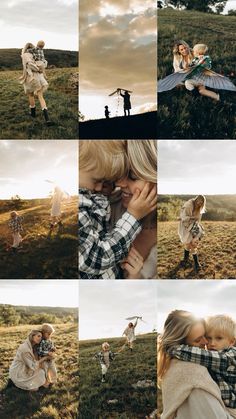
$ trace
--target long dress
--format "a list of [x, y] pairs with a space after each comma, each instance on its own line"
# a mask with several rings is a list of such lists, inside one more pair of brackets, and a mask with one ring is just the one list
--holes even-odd
[[56, 188], [53, 195], [52, 201], [51, 216], [56, 217], [62, 216], [61, 215], [61, 207], [62, 201], [64, 197], [64, 192], [59, 189], [61, 188]]
[[[189, 244], [194, 238], [197, 239], [201, 238], [203, 234], [203, 230], [199, 223], [201, 219], [201, 215], [199, 215], [198, 219], [192, 220], [193, 215], [194, 205], [193, 199], [189, 199], [182, 207], [180, 213], [180, 219], [178, 231], [180, 239], [183, 244]], [[198, 234], [195, 234], [194, 230], [194, 226], [196, 225], [196, 223], [199, 230]]]
[[45, 78], [43, 72], [39, 72], [39, 68], [36, 63], [34, 59], [32, 54], [28, 52], [24, 52], [22, 56], [23, 71], [23, 75], [20, 78], [20, 83], [23, 84], [24, 90], [24, 91], [26, 95], [31, 94], [37, 95], [38, 92], [42, 90], [43, 91], [47, 90], [48, 86], [48, 83]]
[[20, 345], [13, 360], [9, 370], [9, 377], [17, 387], [26, 390], [36, 390], [45, 383], [46, 379], [46, 374], [44, 369], [40, 368], [39, 361], [36, 360], [30, 340], [27, 338], [25, 342]]

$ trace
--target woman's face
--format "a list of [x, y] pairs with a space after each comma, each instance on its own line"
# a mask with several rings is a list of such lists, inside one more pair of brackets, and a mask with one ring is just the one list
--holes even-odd
[[41, 341], [42, 337], [42, 333], [39, 332], [33, 336], [32, 339], [32, 344], [39, 344]]
[[189, 334], [186, 339], [186, 342], [184, 342], [188, 345], [197, 347], [204, 348], [207, 343], [207, 341], [205, 337], [205, 328], [202, 322], [198, 322], [192, 327]]
[[126, 208], [127, 208], [129, 203], [132, 198], [132, 197], [135, 192], [138, 188], [141, 192], [147, 182], [143, 180], [137, 179], [135, 179], [131, 174], [131, 176], [123, 178], [116, 182], [116, 186], [120, 187], [122, 191], [122, 195], [121, 197], [122, 201], [122, 205]]
[[203, 207], [204, 203], [204, 201], [203, 197], [199, 196], [198, 196], [195, 201], [195, 203], [196, 207], [200, 208]]
[[184, 45], [180, 44], [182, 45], [179, 45], [179, 49], [178, 49], [180, 54], [183, 56], [184, 56], [188, 55], [189, 51], [188, 47]]

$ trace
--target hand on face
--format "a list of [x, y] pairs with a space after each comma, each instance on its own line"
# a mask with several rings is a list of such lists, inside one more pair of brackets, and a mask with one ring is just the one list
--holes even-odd
[[157, 205], [157, 190], [156, 185], [151, 186], [151, 190], [150, 187], [151, 184], [147, 182], [141, 192], [139, 189], [136, 189], [134, 194], [131, 200], [128, 205], [128, 212], [132, 215], [138, 220], [142, 219], [143, 218], [156, 209]]

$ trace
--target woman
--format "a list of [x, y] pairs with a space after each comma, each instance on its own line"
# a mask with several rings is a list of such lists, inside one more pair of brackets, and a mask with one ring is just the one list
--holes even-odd
[[[126, 143], [126, 152], [130, 166], [129, 176], [117, 181], [115, 185], [121, 188], [120, 207], [118, 202], [114, 209], [116, 220], [120, 217], [121, 213], [125, 211], [136, 189], [142, 190], [148, 182], [151, 189], [157, 182], [157, 153], [156, 140], [128, 140]], [[127, 258], [121, 265], [124, 270], [126, 279], [155, 279], [157, 266], [157, 214], [156, 209], [142, 220], [142, 230], [135, 240]]]
[[185, 41], [181, 40], [175, 42], [173, 49], [173, 62], [174, 72], [177, 72], [184, 69], [188, 68], [194, 58], [193, 53], [190, 47]]
[[194, 268], [197, 274], [201, 267], [198, 260], [197, 249], [200, 241], [204, 233], [204, 231], [200, 223], [202, 215], [205, 211], [206, 199], [203, 195], [199, 195], [187, 201], [182, 207], [180, 213], [180, 218], [179, 227], [178, 231], [180, 239], [184, 246], [184, 259], [180, 262], [180, 266], [186, 267], [189, 260], [190, 251], [192, 253], [194, 262]]
[[30, 108], [30, 112], [31, 117], [36, 118], [36, 112], [35, 97], [38, 97], [47, 126], [52, 124], [49, 120], [47, 106], [45, 100], [43, 96], [44, 91], [46, 91], [48, 87], [48, 83], [45, 78], [42, 70], [36, 63], [34, 59], [33, 54], [28, 51], [36, 47], [31, 43], [27, 43], [23, 49], [21, 55], [23, 67], [23, 74], [20, 78], [21, 82], [23, 85], [25, 94], [28, 96]]
[[38, 390], [42, 386], [47, 388], [49, 384], [46, 379], [46, 371], [42, 368], [44, 368], [43, 364], [45, 360], [51, 360], [53, 357], [46, 356], [42, 357], [39, 361], [36, 351], [36, 347], [40, 342], [42, 338], [42, 332], [38, 330], [32, 330], [29, 335], [27, 339], [20, 345], [14, 358], [9, 370], [9, 378], [11, 379], [15, 386], [21, 389], [34, 391]]
[[213, 419], [230, 419], [232, 418], [223, 403], [218, 385], [213, 380], [205, 367], [199, 365], [170, 358], [167, 352], [170, 348], [178, 344], [187, 344], [191, 346], [204, 347], [207, 342], [205, 338], [205, 327], [204, 320], [196, 318], [189, 312], [181, 310], [174, 310], [168, 316], [164, 325], [164, 333], [159, 337], [158, 348], [158, 380], [162, 390], [163, 408], [161, 419], [198, 419], [202, 418]]

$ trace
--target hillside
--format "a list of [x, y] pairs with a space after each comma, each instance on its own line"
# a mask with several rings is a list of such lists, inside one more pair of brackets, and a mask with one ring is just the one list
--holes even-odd
[[64, 325], [59, 324], [55, 325], [55, 333], [53, 336], [53, 340], [56, 347], [56, 364], [58, 372], [58, 382], [48, 389], [41, 388], [36, 392], [29, 392], [21, 390], [15, 387], [6, 388], [9, 368], [18, 347], [26, 338], [31, 329], [40, 327], [38, 325], [10, 327], [6, 328], [0, 327], [0, 336], [1, 346], [0, 351], [1, 355], [0, 364], [1, 371], [0, 380], [0, 418], [34, 419], [77, 419], [78, 415], [78, 350], [77, 325], [72, 323]]
[[[93, 359], [94, 354], [101, 350], [101, 345], [104, 340], [109, 341], [112, 351], [117, 352], [125, 341], [120, 338], [112, 338], [87, 341], [83, 341], [79, 342], [80, 354], [80, 417], [88, 419], [98, 418], [99, 419], [109, 419], [113, 418], [126, 419], [143, 419], [152, 413], [156, 408], [157, 398], [156, 391], [156, 334], [138, 335], [132, 353], [127, 349], [119, 353], [112, 362], [108, 371], [106, 383], [101, 383], [101, 369], [98, 361]], [[153, 387], [141, 388], [133, 388], [132, 386], [141, 380], [150, 380], [155, 384]], [[111, 400], [116, 400], [116, 402], [108, 402]]]
[[[197, 12], [175, 10], [170, 8], [158, 10], [159, 39], [158, 42], [158, 80], [173, 72], [172, 62], [173, 62], [172, 48], [175, 40], [183, 39], [191, 46], [197, 43], [204, 43], [208, 45], [209, 49], [209, 53], [212, 59], [212, 69], [227, 76], [233, 72], [232, 80], [236, 85], [235, 63], [236, 47], [236, 16], [229, 16], [219, 15]], [[236, 94], [232, 92], [221, 91], [221, 96], [225, 103], [218, 104], [206, 97], [194, 97], [188, 93], [184, 86], [158, 95], [158, 138], [176, 138], [199, 139], [209, 138], [210, 139], [221, 139], [219, 138], [231, 139], [236, 138], [235, 126], [236, 118], [235, 119]]]
[[23, 86], [19, 83], [19, 78], [22, 74], [22, 71], [0, 71], [0, 139], [74, 139], [78, 138], [78, 70], [75, 68], [58, 68], [56, 69], [50, 69], [46, 70], [47, 79], [49, 86], [44, 95], [47, 104], [50, 120], [55, 124], [52, 126], [47, 126], [43, 117], [41, 109], [38, 101], [36, 98], [36, 118], [32, 118], [29, 114], [29, 105], [27, 96], [24, 93]]
[[82, 139], [151, 139], [156, 139], [157, 137], [156, 125], [157, 121], [157, 114], [154, 110], [154, 112], [149, 112], [136, 115], [132, 115], [128, 117], [118, 117], [107, 119], [91, 120], [79, 123], [79, 138]]
[[8, 223], [10, 211], [5, 212], [0, 214], [0, 278], [11, 279], [37, 279], [60, 278], [69, 279], [78, 277], [78, 262], [77, 258], [78, 244], [77, 225], [78, 201], [76, 197], [65, 203], [63, 208], [62, 227], [55, 227], [51, 235], [49, 230], [50, 218], [50, 205], [48, 200], [43, 200], [36, 206], [30, 206], [17, 212], [24, 217], [23, 222], [23, 240], [21, 248], [17, 253], [13, 253], [10, 248], [12, 241], [11, 234], [8, 229]]
[[[51, 65], [62, 68], [65, 67], [78, 67], [78, 51], [71, 51], [52, 49], [44, 49], [44, 54], [49, 66]], [[12, 48], [10, 49], [0, 49], [0, 70], [19, 70], [22, 68], [21, 53], [21, 49]]]

